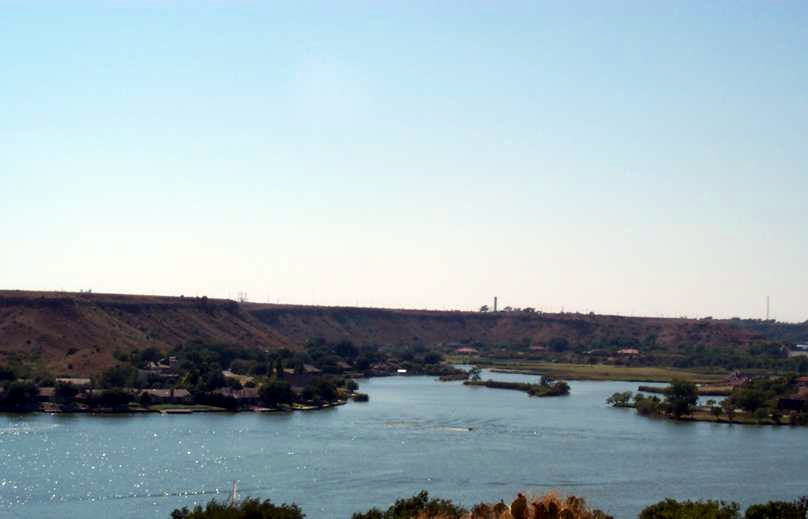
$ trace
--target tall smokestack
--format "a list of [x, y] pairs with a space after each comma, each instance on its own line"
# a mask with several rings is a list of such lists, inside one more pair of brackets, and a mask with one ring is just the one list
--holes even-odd
[[768, 321], [770, 318], [770, 298], [771, 297], [767, 296], [766, 301], [766, 320]]
[[493, 311], [496, 312], [497, 310], [497, 298], [495, 295], [494, 300]]

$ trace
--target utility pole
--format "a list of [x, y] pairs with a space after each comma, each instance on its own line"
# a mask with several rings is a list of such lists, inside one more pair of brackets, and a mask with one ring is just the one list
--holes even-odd
[[494, 297], [493, 311], [496, 312], [497, 312], [497, 296]]
[[770, 296], [767, 296], [766, 299], [766, 321], [769, 321], [770, 319]]

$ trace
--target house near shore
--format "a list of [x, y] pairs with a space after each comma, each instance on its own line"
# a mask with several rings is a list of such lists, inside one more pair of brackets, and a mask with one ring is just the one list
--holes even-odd
[[[777, 406], [779, 410], [802, 411], [808, 409], [808, 386], [799, 386], [798, 391], [789, 397], [779, 398]], [[808, 378], [808, 377], [800, 377], [803, 378]]]
[[456, 354], [466, 355], [470, 355], [479, 353], [477, 349], [470, 347], [461, 347], [454, 350]]
[[734, 372], [722, 381], [719, 385], [727, 385], [733, 387], [733, 388], [745, 385], [746, 384], [751, 381], [751, 378], [742, 374], [738, 371], [734, 371]]
[[214, 393], [227, 397], [234, 398], [241, 405], [249, 405], [256, 404], [260, 401], [259, 388], [245, 388], [238, 390], [230, 388], [221, 388], [215, 390]]
[[83, 388], [91, 386], [91, 378], [55, 378], [56, 383], [60, 383], [69, 384], [79, 388]]
[[192, 399], [189, 391], [185, 389], [145, 389], [140, 392], [140, 396], [148, 395], [152, 402], [159, 403], [190, 403]]
[[638, 349], [632, 348], [624, 348], [617, 351], [617, 354], [621, 355], [625, 355], [632, 356], [640, 355], [640, 351]]

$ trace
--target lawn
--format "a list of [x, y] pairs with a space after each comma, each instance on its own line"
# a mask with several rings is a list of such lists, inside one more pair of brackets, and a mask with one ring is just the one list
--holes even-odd
[[569, 380], [614, 380], [644, 382], [669, 382], [675, 379], [681, 379], [696, 383], [714, 383], [723, 379], [726, 375], [718, 373], [710, 373], [661, 367], [636, 367], [596, 364], [578, 364], [535, 362], [521, 360], [507, 361], [488, 361], [480, 360], [480, 366], [505, 371], [541, 374]]

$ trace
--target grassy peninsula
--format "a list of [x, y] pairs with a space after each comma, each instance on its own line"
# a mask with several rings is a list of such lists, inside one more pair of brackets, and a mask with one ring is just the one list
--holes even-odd
[[606, 400], [612, 407], [634, 408], [639, 415], [680, 420], [718, 422], [765, 425], [808, 425], [808, 377], [775, 377], [769, 376], [746, 380], [732, 388], [727, 397], [719, 403], [714, 400], [709, 400], [703, 405], [698, 405], [699, 387], [689, 382], [680, 380], [674, 381], [668, 388], [662, 388], [663, 400], [655, 395], [649, 396], [641, 392], [635, 394], [631, 392], [615, 393]]

